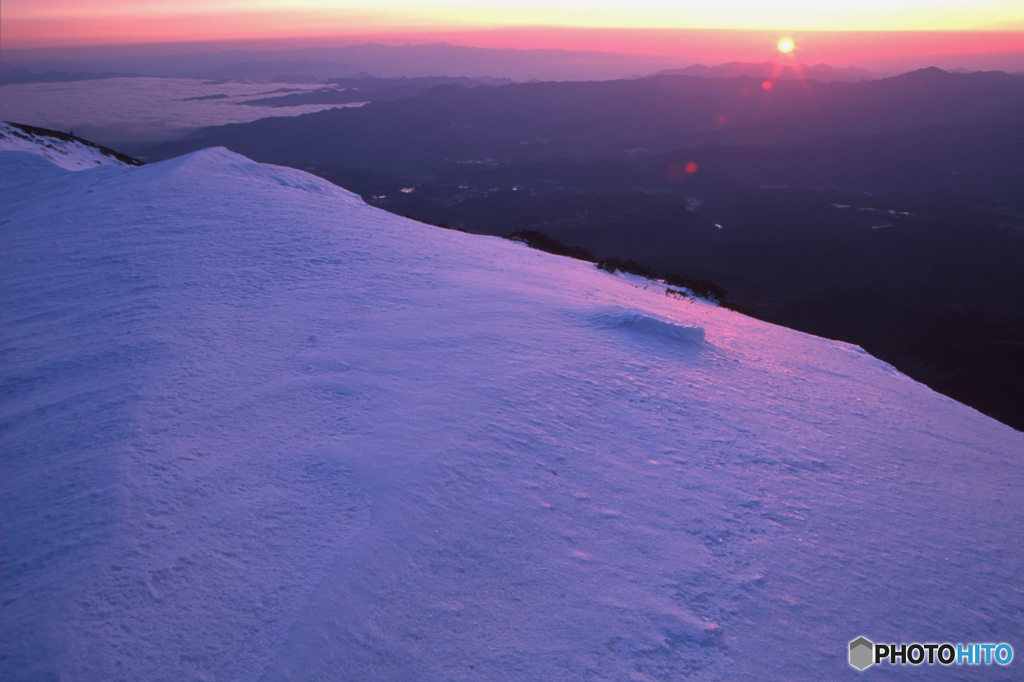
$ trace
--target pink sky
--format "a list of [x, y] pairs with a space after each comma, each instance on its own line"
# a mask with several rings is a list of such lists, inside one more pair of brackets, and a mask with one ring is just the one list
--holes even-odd
[[792, 37], [797, 47], [789, 58], [800, 62], [876, 68], [896, 67], [902, 58], [908, 65], [933, 56], [937, 66], [974, 68], [1013, 68], [1012, 63], [1024, 64], [1024, 4], [1017, 0], [979, 0], [973, 3], [944, 0], [778, 0], [767, 10], [764, 3], [747, 0], [586, 0], [434, 0], [348, 0], [343, 6], [332, 0], [291, 0], [286, 6], [277, 0], [210, 0], [202, 4], [172, 0], [4, 0], [0, 8], [3, 49], [69, 46], [211, 41], [287, 40], [313, 44], [337, 44], [374, 41], [391, 43], [440, 41], [479, 47], [560, 48], [672, 56], [709, 63], [729, 61], [760, 61], [781, 57], [774, 47], [781, 36]]

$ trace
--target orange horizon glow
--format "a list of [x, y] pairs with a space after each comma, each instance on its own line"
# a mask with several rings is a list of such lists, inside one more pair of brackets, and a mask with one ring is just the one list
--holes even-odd
[[[680, 64], [771, 61], [887, 69], [940, 65], [948, 68], [1008, 68], [991, 65], [997, 57], [1012, 70], [1024, 70], [1024, 4], [998, 0], [984, 0], [970, 7], [933, 0], [838, 0], [823, 10], [818, 0], [777, 0], [770, 11], [748, 0], [632, 0], [629, 6], [616, 0], [530, 0], [484, 5], [473, 0], [442, 0], [433, 4], [404, 0], [354, 0], [341, 7], [332, 0], [293, 0], [286, 11], [278, 0], [213, 0], [201, 6], [179, 0], [4, 0], [0, 8], [3, 51], [109, 46], [178, 50], [180, 43], [208, 49], [215, 42], [227, 49], [250, 49], [253, 44], [293, 47], [336, 46], [373, 42], [393, 45], [438, 42], [485, 48], [581, 50], [676, 59]], [[792, 40], [792, 50], [782, 50], [782, 40]], [[964, 64], [949, 58], [964, 55]]]
[[[42, 48], [61, 46], [227, 40], [330, 38], [337, 36], [376, 36], [406, 34], [467, 34], [580, 30], [674, 31], [703, 30], [772, 31], [777, 40], [792, 33], [905, 32], [1024, 32], [1024, 4], [1008, 0], [980, 0], [972, 4], [947, 0], [835, 0], [827, 4], [812, 0], [777, 0], [769, 4], [747, 0], [632, 0], [627, 4], [618, 0], [494, 0], [484, 3], [473, 0], [350, 0], [340, 6], [336, 0], [291, 0], [284, 9], [278, 0], [209, 0], [201, 5], [180, 0], [3, 0], [0, 11], [3, 46], [7, 49]], [[1023, 50], [1019, 41], [1011, 52]]]
[[221, 49], [296, 49], [312, 47], [332, 47], [373, 42], [392, 45], [446, 42], [470, 47], [531, 50], [552, 49], [607, 52], [638, 55], [669, 56], [682, 53], [732, 53], [737, 61], [764, 60], [783, 57], [798, 59], [807, 63], [844, 62], [855, 56], [869, 56], [879, 52], [888, 55], [1024, 54], [1024, 31], [820, 31], [788, 32], [785, 36], [793, 40], [795, 47], [791, 52], [780, 55], [777, 44], [784, 34], [768, 30], [688, 29], [584, 29], [573, 27], [514, 27], [469, 31], [407, 31], [354, 33], [323, 35], [263, 35], [255, 25], [247, 32], [236, 26], [240, 37], [226, 37], [213, 32], [201, 31], [164, 38], [165, 31], [147, 33], [145, 24], [127, 21], [106, 25], [107, 31], [93, 34], [94, 40], [86, 42], [72, 40], [22, 44], [3, 35], [3, 50], [89, 49], [101, 47], [152, 48], [172, 52], [209, 45]]
[[[856, 67], [893, 73], [925, 66], [1024, 71], [1024, 32], [1002, 31], [971, 32], [903, 31], [786, 31], [630, 29], [588, 29], [557, 27], [521, 27], [471, 31], [458, 31], [369, 33], [325, 36], [265, 36], [254, 27], [249, 38], [229, 40], [206, 34], [184, 36], [180, 41], [163, 41], [138, 29], [131, 40], [98, 39], [91, 45], [70, 41], [48, 45], [14, 45], [4, 30], [3, 47], [6, 58], [48, 58], [56, 50], [65, 57], [74, 58], [98, 54], [181, 54], [198, 51], [299, 49], [376, 43], [390, 45], [439, 43], [493, 49], [589, 51], [667, 59], [682, 67], [695, 63], [714, 65], [730, 62], [755, 62], [778, 61], [791, 64], [828, 64], [834, 67]], [[779, 51], [778, 42], [784, 37], [794, 40], [794, 49], [786, 54]]]

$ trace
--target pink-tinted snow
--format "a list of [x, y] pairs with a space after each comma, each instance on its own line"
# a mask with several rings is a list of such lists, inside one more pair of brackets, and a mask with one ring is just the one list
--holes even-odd
[[878, 678], [1017, 679], [1021, 666], [875, 667], [860, 674], [847, 663], [848, 642], [862, 635], [879, 642], [1007, 642], [1023, 653], [1024, 435], [923, 387], [857, 348], [765, 324], [704, 302], [666, 296], [663, 287], [506, 241], [434, 228], [390, 215], [309, 174], [255, 163], [220, 148], [140, 168], [103, 167], [73, 173], [31, 153], [4, 151], [2, 163], [2, 670], [4, 679], [164, 680], [806, 680]]

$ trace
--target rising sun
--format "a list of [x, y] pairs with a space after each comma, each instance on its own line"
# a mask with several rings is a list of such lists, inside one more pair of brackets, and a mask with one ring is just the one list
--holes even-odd
[[783, 53], [790, 53], [794, 48], [794, 43], [792, 39], [788, 38], [782, 38], [778, 43], [778, 50]]

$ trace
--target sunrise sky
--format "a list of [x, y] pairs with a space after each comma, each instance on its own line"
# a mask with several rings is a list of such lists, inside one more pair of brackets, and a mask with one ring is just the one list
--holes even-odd
[[693, 51], [702, 38], [693, 29], [731, 29], [733, 33], [713, 32], [703, 39], [707, 45], [738, 60], [763, 58], [780, 37], [792, 36], [796, 44], [791, 58], [809, 62], [851, 63], [897, 49], [917, 54], [1024, 53], [1024, 4], [1018, 0], [830, 0], [780, 0], [771, 3], [742, 0], [538, 0], [348, 0], [209, 0], [201, 4], [190, 0], [2, 0], [0, 15], [3, 49], [96, 45], [271, 39], [398, 42], [444, 41], [481, 47], [582, 49], [668, 55]]

